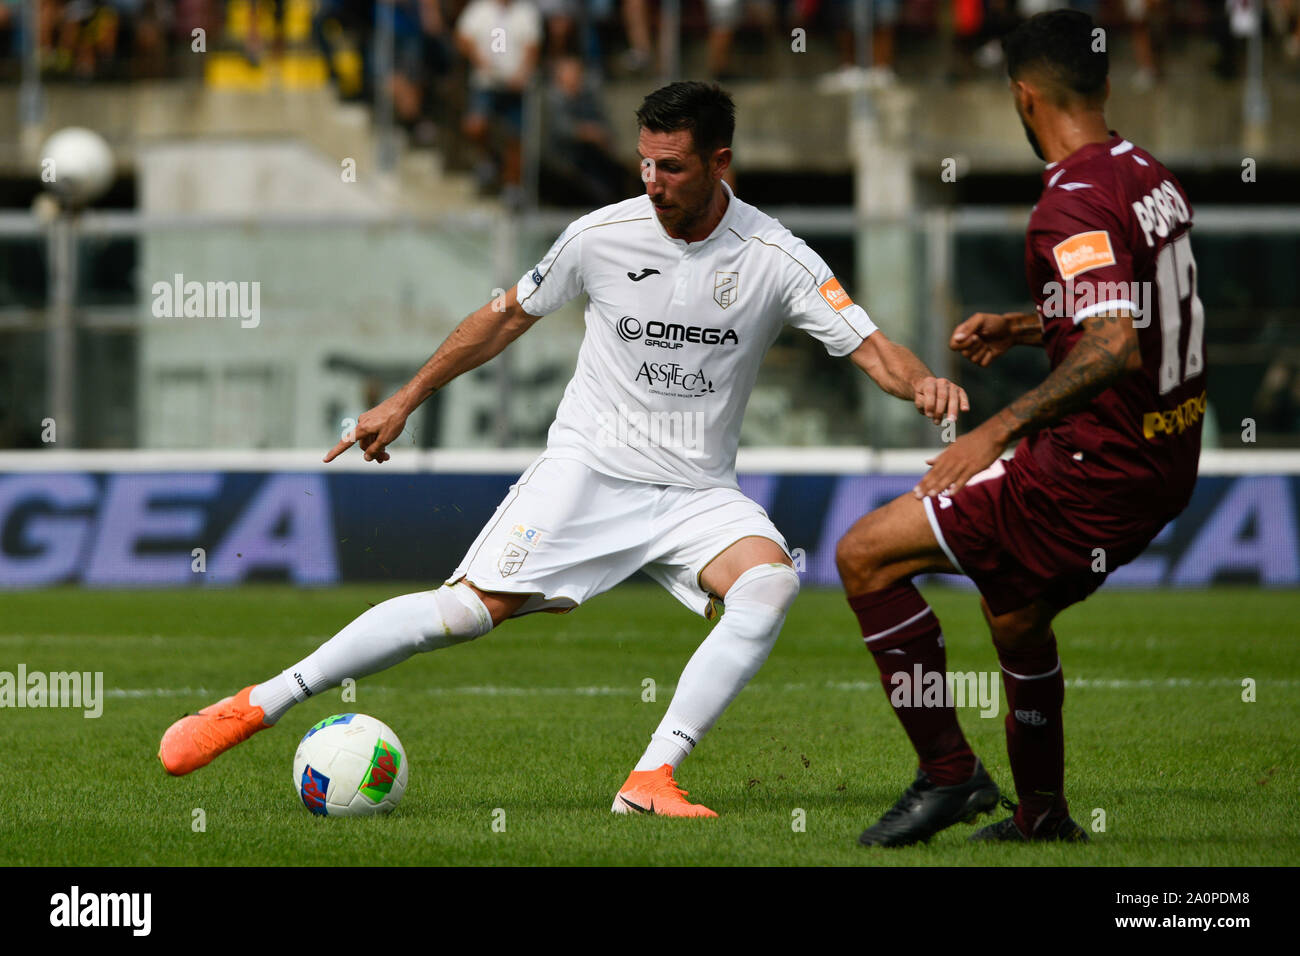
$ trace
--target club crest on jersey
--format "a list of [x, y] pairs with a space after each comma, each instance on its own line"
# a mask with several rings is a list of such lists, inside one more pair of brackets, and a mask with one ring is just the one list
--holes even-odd
[[734, 304], [738, 296], [738, 288], [739, 274], [735, 272], [719, 272], [715, 273], [714, 299], [721, 308], [725, 309]]
[[852, 300], [836, 278], [833, 276], [819, 286], [818, 292], [830, 307], [837, 312], [853, 304]]
[[1088, 270], [1116, 264], [1116, 260], [1111, 244], [1108, 232], [1104, 230], [1097, 230], [1074, 235], [1055, 245], [1052, 251], [1062, 279], [1068, 280]]

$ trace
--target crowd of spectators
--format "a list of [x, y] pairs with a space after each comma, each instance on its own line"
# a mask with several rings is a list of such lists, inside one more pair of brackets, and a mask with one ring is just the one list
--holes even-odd
[[[43, 70], [52, 77], [115, 78], [166, 73], [179, 54], [190, 52], [193, 29], [203, 27], [219, 47], [227, 33], [255, 60], [276, 43], [278, 24], [299, 13], [316, 28], [302, 33], [328, 46], [323, 24], [338, 24], [368, 64], [377, 0], [33, 0], [39, 11], [37, 30]], [[1174, 31], [1207, 33], [1222, 41], [1228, 69], [1233, 68], [1232, 38], [1250, 31], [1256, 20], [1262, 21], [1265, 34], [1279, 38], [1289, 57], [1300, 58], [1300, 0], [872, 0], [870, 64], [885, 78], [895, 66], [897, 35], [950, 37], [959, 55], [958, 73], [988, 66], [996, 59], [994, 40], [1019, 18], [1046, 9], [1069, 6], [1087, 11], [1105, 26], [1131, 31], [1135, 57], [1146, 82], [1161, 79], [1163, 40]], [[855, 0], [679, 0], [684, 40], [703, 49], [704, 71], [723, 81], [755, 74], [755, 63], [739, 70], [732, 51], [738, 31], [760, 40], [773, 50], [789, 46], [791, 29], [805, 27], [811, 43], [835, 48], [844, 66], [857, 66], [854, 39]], [[655, 73], [661, 51], [657, 42], [662, 0], [517, 0], [540, 25], [538, 41], [542, 60], [575, 54], [604, 73]], [[395, 8], [402, 70], [444, 71], [459, 45], [453, 38], [462, 18], [484, 6], [476, 0], [389, 0]], [[23, 15], [32, 0], [0, 0], [0, 61], [13, 65], [20, 53]]]
[[[34, 2], [40, 11], [36, 28], [42, 74], [48, 78], [86, 81], [181, 75], [202, 72], [196, 52], [236, 52], [254, 66], [286, 51], [323, 59], [342, 96], [369, 101], [377, 90], [373, 50], [377, 15], [392, 15], [394, 42], [391, 73], [380, 79], [391, 96], [395, 116], [419, 146], [447, 137], [478, 151], [472, 162], [482, 188], [516, 199], [521, 179], [520, 137], [527, 119], [524, 91], [535, 90], [543, 106], [545, 159], [554, 174], [582, 169], [571, 186], [590, 203], [623, 187], [614, 171], [598, 87], [609, 76], [656, 78], [663, 74], [660, 22], [666, 0], [0, 0], [0, 79], [17, 77], [25, 10]], [[874, 0], [864, 23], [856, 0], [678, 0], [684, 72], [728, 81], [806, 74], [791, 57], [794, 31], [804, 28], [804, 50], [820, 49], [818, 88], [823, 91], [856, 85], [882, 86], [906, 79], [958, 81], [1001, 70], [999, 37], [1023, 17], [1053, 7], [1074, 6], [1130, 38], [1128, 82], [1140, 88], [1163, 82], [1170, 37], [1194, 35], [1215, 39], [1214, 68], [1225, 78], [1240, 74], [1245, 37], [1261, 27], [1271, 47], [1300, 66], [1300, 0]], [[926, 52], [900, 58], [900, 46]], [[737, 56], [737, 37], [744, 36], [745, 56]], [[345, 76], [348, 59], [359, 66]]]

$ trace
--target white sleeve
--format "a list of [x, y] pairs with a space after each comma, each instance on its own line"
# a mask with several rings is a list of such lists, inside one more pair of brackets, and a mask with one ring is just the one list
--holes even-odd
[[790, 250], [784, 294], [790, 325], [807, 332], [822, 342], [830, 356], [839, 357], [851, 353], [877, 328], [865, 311], [851, 300], [822, 258], [801, 240], [797, 240]]
[[558, 309], [582, 293], [585, 289], [581, 264], [581, 237], [586, 228], [582, 220], [577, 220], [569, 225], [538, 264], [521, 278], [517, 285], [517, 299], [524, 311], [533, 316], [544, 316]]

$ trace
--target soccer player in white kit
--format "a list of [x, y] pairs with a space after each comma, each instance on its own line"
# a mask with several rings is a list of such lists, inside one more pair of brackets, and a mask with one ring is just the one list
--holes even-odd
[[396, 597], [368, 610], [306, 658], [284, 672], [171, 725], [158, 752], [168, 773], [186, 774], [279, 719], [295, 702], [391, 666], [415, 654], [479, 638], [505, 619], [537, 611], [568, 611], [643, 569], [689, 608], [712, 620], [719, 599], [726, 611], [690, 659], [651, 743], [613, 800], [613, 811], [715, 817], [713, 810], [687, 801], [673, 773], [767, 658], [800, 585], [784, 539], [760, 506], [739, 492], [734, 471], [741, 422], [762, 358], [785, 325], [815, 335], [833, 356], [848, 356], [888, 393], [910, 401], [936, 423], [970, 407], [961, 388], [932, 374], [912, 352], [889, 341], [845, 292], [822, 259], [778, 222], [736, 197], [722, 178], [730, 165], [735, 106], [716, 85], [680, 81], [649, 94], [637, 114], [646, 193], [576, 219], [512, 290], [465, 318], [405, 388], [360, 417], [351, 438], [339, 442], [325, 462], [358, 443], [367, 461], [383, 462], [409, 416], [431, 393], [495, 356], [542, 317], [586, 292], [586, 334], [542, 455], [522, 474], [443, 587]]

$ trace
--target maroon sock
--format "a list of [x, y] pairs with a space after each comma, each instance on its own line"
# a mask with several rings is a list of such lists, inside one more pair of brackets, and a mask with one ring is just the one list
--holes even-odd
[[866, 646], [873, 653], [886, 695], [918, 754], [922, 769], [937, 786], [949, 786], [969, 781], [978, 763], [962, 732], [946, 688], [946, 655], [939, 620], [914, 585], [908, 581], [849, 598], [849, 605], [857, 615]]
[[1015, 821], [1023, 832], [1030, 834], [1043, 822], [1062, 818], [1069, 813], [1064, 794], [1064, 748], [1062, 718], [1064, 683], [1054, 633], [1044, 645], [1021, 650], [998, 649], [1009, 710], [1005, 722], [1009, 760], [1019, 802]]

